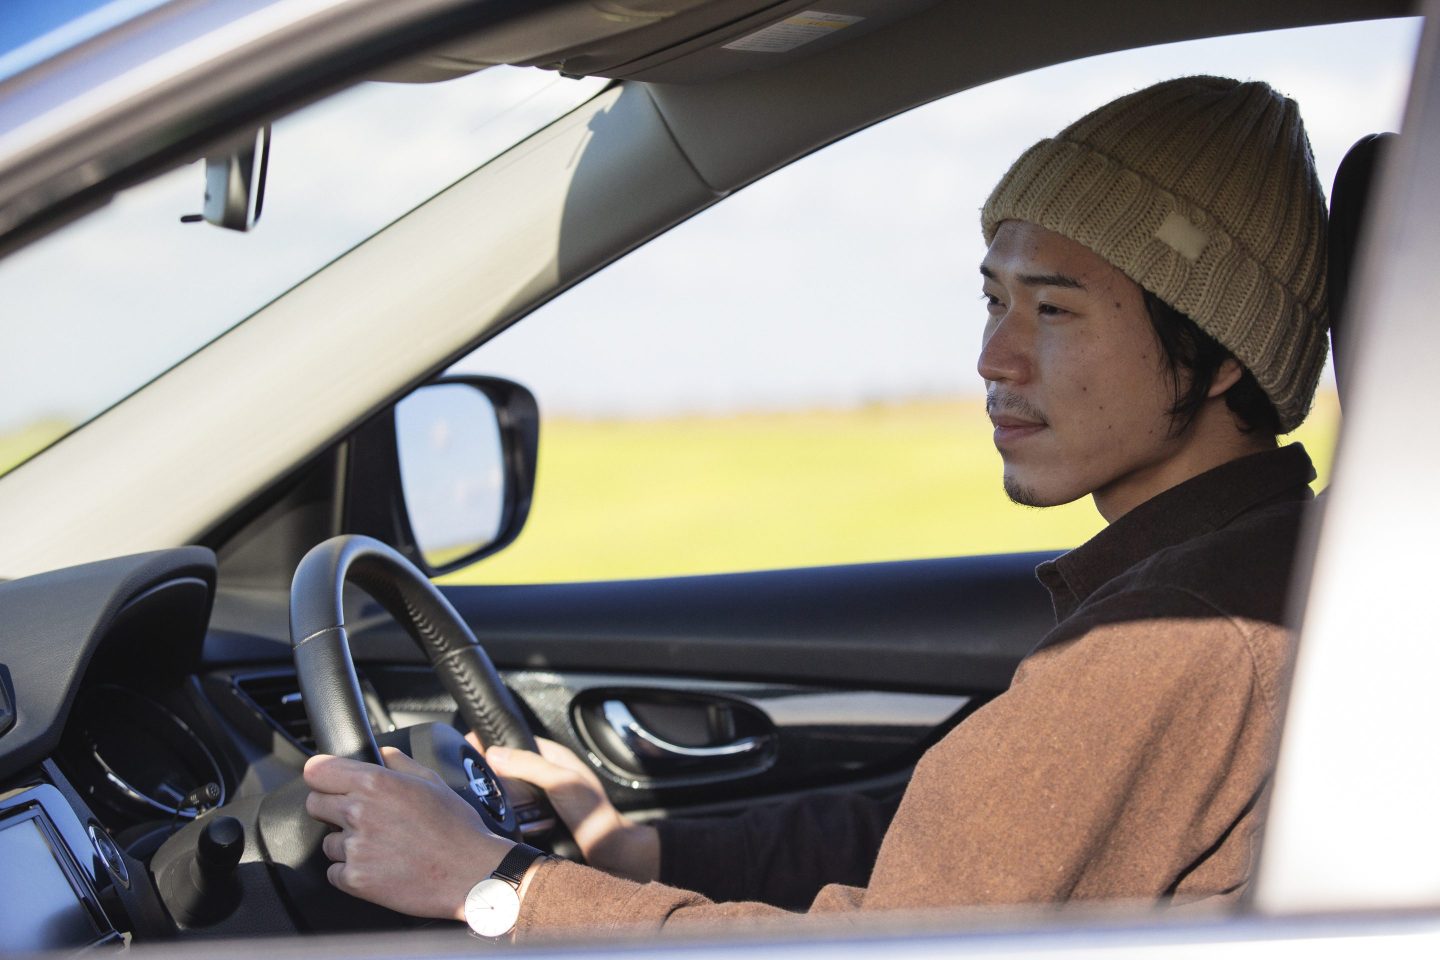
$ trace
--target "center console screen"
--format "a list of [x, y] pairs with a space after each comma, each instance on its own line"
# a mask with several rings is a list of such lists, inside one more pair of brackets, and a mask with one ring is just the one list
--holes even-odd
[[0, 953], [37, 951], [86, 945], [97, 941], [101, 933], [63, 861], [64, 857], [39, 809], [32, 810], [0, 820]]

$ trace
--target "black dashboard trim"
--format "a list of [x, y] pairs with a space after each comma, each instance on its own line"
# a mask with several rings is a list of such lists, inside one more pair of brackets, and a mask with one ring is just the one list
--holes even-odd
[[4, 664], [0, 664], [0, 736], [4, 735], [16, 721], [16, 713], [13, 686], [9, 672]]
[[[0, 656], [12, 675], [16, 721], [4, 738], [4, 751], [0, 758], [0, 778], [10, 777], [55, 752], [78, 690], [94, 656], [129, 607], [163, 585], [176, 581], [193, 581], [175, 594], [186, 598], [185, 605], [169, 612], [176, 624], [203, 631], [213, 600], [216, 575], [214, 554], [204, 547], [186, 547], [88, 563], [0, 584]], [[200, 634], [166, 639], [171, 651], [186, 645], [198, 653], [204, 638]], [[205, 586], [203, 594], [193, 588], [194, 580]]]

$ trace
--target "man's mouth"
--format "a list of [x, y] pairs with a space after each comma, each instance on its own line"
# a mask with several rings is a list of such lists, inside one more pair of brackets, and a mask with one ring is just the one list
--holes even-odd
[[995, 425], [993, 437], [994, 443], [999, 447], [1012, 444], [1039, 433], [1046, 428], [1045, 424], [1028, 421], [1021, 421], [1010, 418], [992, 418]]
[[1008, 429], [1012, 428], [1019, 429], [1034, 427], [1043, 427], [1047, 425], [1041, 421], [1027, 419], [1010, 415], [992, 415], [991, 420], [995, 427]]
[[1040, 414], [1021, 398], [1014, 396], [999, 396], [993, 395], [987, 396], [986, 409], [994, 427], [994, 441], [997, 446], [1018, 441], [1035, 434], [1046, 428], [1048, 424]]

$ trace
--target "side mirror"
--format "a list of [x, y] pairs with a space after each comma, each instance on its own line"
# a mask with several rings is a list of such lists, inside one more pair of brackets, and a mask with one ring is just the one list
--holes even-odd
[[502, 549], [517, 537], [529, 514], [538, 452], [538, 407], [532, 394], [520, 384], [492, 377], [456, 376], [423, 385], [357, 431], [351, 442], [345, 530], [372, 535], [394, 545], [431, 576], [451, 571]]

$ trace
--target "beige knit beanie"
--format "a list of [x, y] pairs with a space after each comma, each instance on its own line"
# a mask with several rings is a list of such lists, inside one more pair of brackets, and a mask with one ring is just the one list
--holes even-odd
[[988, 244], [1004, 219], [1027, 220], [1083, 244], [1204, 329], [1251, 371], [1276, 407], [1284, 431], [1296, 428], [1308, 413], [1327, 350], [1326, 205], [1297, 105], [1265, 84], [1198, 75], [1164, 82], [1114, 100], [1032, 147], [1015, 162], [984, 204], [981, 227]]

